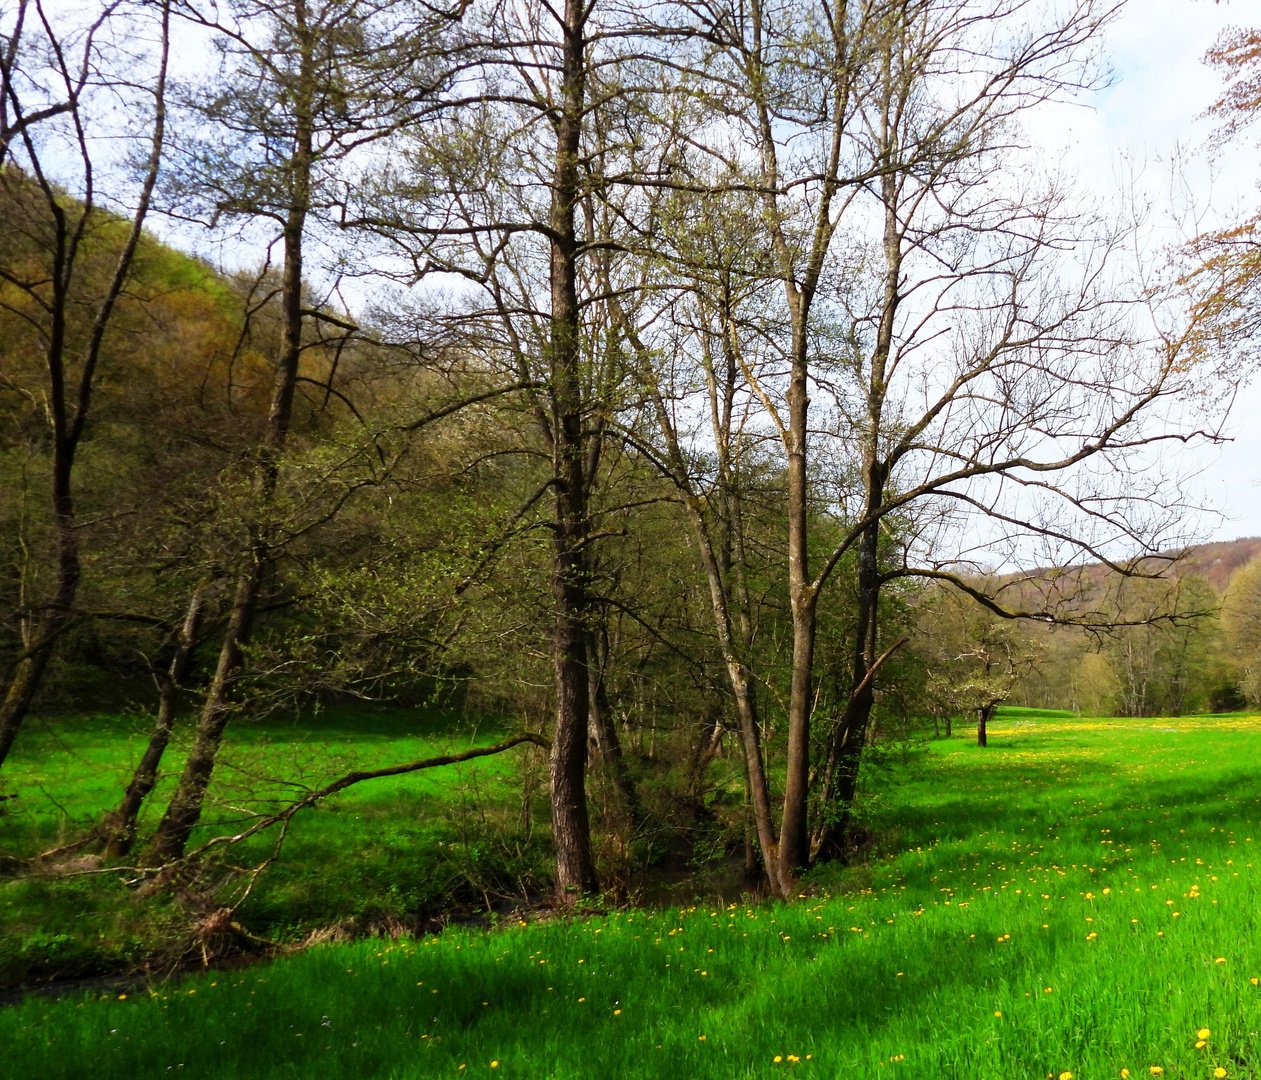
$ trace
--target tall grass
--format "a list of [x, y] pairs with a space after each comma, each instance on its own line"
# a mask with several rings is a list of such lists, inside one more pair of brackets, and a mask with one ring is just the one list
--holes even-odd
[[264, 967], [208, 974], [147, 992], [28, 1002], [0, 1012], [0, 1074], [16, 1077], [603, 1077], [1052, 1078], [1261, 1076], [1261, 909], [1261, 781], [1252, 765], [1261, 750], [1261, 724], [1255, 720], [1103, 721], [1012, 718], [996, 724], [985, 752], [959, 740], [937, 744], [921, 763], [884, 777], [872, 814], [888, 849], [865, 867], [816, 873], [794, 905], [716, 904], [672, 911], [633, 911], [422, 939], [320, 947]]

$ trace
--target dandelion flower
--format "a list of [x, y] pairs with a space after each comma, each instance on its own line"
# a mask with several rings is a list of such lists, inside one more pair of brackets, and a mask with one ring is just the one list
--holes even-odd
[[1195, 1044], [1195, 1049], [1203, 1049], [1207, 1044], [1205, 1040], [1197, 1040]]
[[1197, 1039], [1206, 1040], [1211, 1036], [1211, 1030], [1205, 1027], [1198, 1030], [1196, 1034]]
[[1072, 1080], [1073, 1074], [1068, 1071], [1064, 1071], [1059, 1074], [1059, 1080]]
[[1158, 1065], [1149, 1066], [1149, 1072], [1154, 1076], [1158, 1076], [1164, 1073], [1163, 1067]]
[[777, 1055], [773, 1058], [774, 1063], [780, 1063], [783, 1059], [782, 1055]]
[[1227, 1070], [1221, 1066], [1215, 1068], [1213, 1076], [1219, 1080], [1223, 1080], [1223, 1078], [1227, 1077]]
[[493, 1060], [490, 1064], [490, 1068], [498, 1068], [499, 1064], [499, 1060]]
[[707, 1037], [707, 1036], [702, 1034], [698, 1036], [698, 1041], [706, 1041]]
[[1130, 1074], [1128, 1068], [1122, 1068], [1120, 1071], [1121, 1080], [1129, 1080]]
[[1002, 1016], [1002, 1012], [998, 1010], [997, 1009], [994, 1013], [995, 1018], [999, 1018]]

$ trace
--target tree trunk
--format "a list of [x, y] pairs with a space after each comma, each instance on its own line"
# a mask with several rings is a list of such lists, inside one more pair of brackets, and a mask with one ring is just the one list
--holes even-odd
[[880, 580], [878, 561], [881, 510], [884, 504], [884, 489], [890, 474], [890, 464], [879, 456], [887, 382], [887, 372], [900, 296], [900, 281], [902, 261], [900, 224], [896, 212], [898, 189], [892, 171], [880, 179], [885, 206], [883, 248], [885, 260], [883, 293], [879, 322], [868, 375], [862, 470], [864, 483], [864, 518], [868, 521], [859, 540], [858, 571], [858, 622], [855, 639], [852, 689], [842, 722], [833, 738], [825, 768], [824, 819], [817, 833], [816, 849], [838, 856], [842, 853], [852, 802], [855, 796], [874, 698], [874, 685], [869, 675], [876, 660]]
[[180, 685], [188, 671], [200, 631], [207, 585], [203, 583], [193, 592], [177, 641], [175, 654], [167, 670], [158, 674], [160, 690], [159, 708], [153, 731], [145, 751], [135, 770], [119, 807], [102, 825], [105, 836], [105, 855], [117, 859], [128, 854], [134, 842], [139, 813], [144, 801], [156, 785], [159, 766], [169, 743], [177, 709]]
[[873, 680], [868, 677], [876, 658], [879, 591], [878, 562], [879, 525], [874, 523], [863, 532], [859, 545], [857, 621], [854, 646], [852, 690], [842, 717], [828, 748], [821, 799], [823, 810], [814, 843], [815, 851], [827, 857], [840, 857], [843, 853], [850, 808], [856, 793], [863, 749], [866, 741], [874, 695]]
[[[610, 306], [641, 361], [644, 383], [666, 446], [670, 478], [681, 494], [709, 588], [714, 623], [732, 691], [743, 752], [748, 796], [759, 846], [770, 886], [778, 895], [785, 895], [780, 883], [778, 848], [761, 746], [753, 679], [743, 660], [743, 649], [737, 645], [727, 582], [724, 577], [720, 553], [715, 548], [703, 504], [692, 485], [671, 419], [651, 365], [651, 358], [615, 299]], [[744, 595], [741, 575], [743, 555], [738, 528], [732, 531], [737, 594]], [[742, 605], [742, 643], [748, 645], [747, 605]]]
[[552, 816], [559, 896], [568, 903], [597, 886], [590, 845], [590, 833], [585, 786], [588, 708], [587, 639], [587, 569], [585, 547], [588, 528], [586, 500], [588, 480], [584, 467], [580, 308], [577, 295], [577, 244], [575, 215], [580, 189], [579, 160], [585, 89], [585, 21], [588, 14], [580, 0], [566, 0], [562, 29], [562, 83], [556, 131], [556, 153], [549, 220], [551, 243], [550, 383], [554, 489], [553, 648], [557, 716], [551, 759]]
[[987, 724], [992, 718], [996, 710], [996, 705], [987, 705], [978, 710], [977, 742], [979, 747], [987, 747]]
[[[148, 856], [151, 862], [159, 863], [182, 857], [191, 832], [197, 824], [231, 708], [231, 690], [239, 674], [263, 576], [272, 553], [264, 532], [278, 481], [280, 459], [289, 431], [300, 357], [303, 324], [302, 307], [303, 241], [309, 203], [313, 152], [311, 101], [314, 79], [312, 41], [302, 40], [291, 173], [290, 203], [283, 232], [284, 261], [281, 296], [283, 330], [267, 424], [255, 458], [250, 549], [242, 553], [244, 569], [238, 577], [214, 677], [203, 703], [193, 747], [177, 788], [161, 822]], [[295, 0], [295, 19], [300, 35], [306, 36], [306, 0]]]
[[782, 887], [788, 890], [799, 871], [808, 865], [810, 852], [807, 812], [809, 787], [813, 660], [816, 625], [816, 595], [809, 577], [808, 554], [808, 485], [807, 464], [808, 416], [807, 352], [804, 297], [797, 293], [793, 334], [793, 360], [788, 397], [789, 421], [786, 434], [787, 475], [788, 578], [793, 637], [787, 754], [779, 849], [779, 874]]
[[155, 865], [182, 857], [189, 838], [200, 817], [206, 791], [212, 775], [219, 747], [231, 710], [230, 692], [243, 661], [243, 647], [247, 639], [256, 601], [261, 570], [255, 553], [253, 571], [239, 577], [213, 680], [204, 700], [193, 745], [175, 792], [165, 812], [147, 856], [147, 862]]
[[637, 792], [628, 772], [619, 736], [611, 714], [604, 685], [604, 665], [596, 662], [599, 650], [593, 634], [587, 639], [589, 731], [602, 767], [606, 770], [616, 792], [622, 809], [633, 827], [640, 821], [641, 811]]

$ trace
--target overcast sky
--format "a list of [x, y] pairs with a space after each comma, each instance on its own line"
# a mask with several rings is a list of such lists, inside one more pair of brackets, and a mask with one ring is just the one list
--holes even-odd
[[[1157, 201], [1169, 205], [1171, 166], [1180, 145], [1184, 150], [1187, 185], [1198, 203], [1210, 203], [1219, 216], [1257, 203], [1261, 152], [1246, 146], [1210, 164], [1204, 148], [1213, 124], [1198, 117], [1221, 93], [1221, 77], [1201, 61], [1205, 52], [1227, 25], [1252, 25], [1261, 20], [1261, 4], [1255, 0], [1214, 3], [1210, 0], [1131, 0], [1109, 34], [1108, 53], [1114, 72], [1113, 85], [1090, 99], [1091, 107], [1060, 108], [1043, 118], [1038, 134], [1048, 145], [1063, 149], [1083, 183], [1103, 192], [1114, 190], [1131, 165], [1141, 167], [1143, 184]], [[1261, 534], [1261, 385], [1243, 389], [1228, 427], [1234, 440], [1220, 449], [1201, 452], [1205, 493], [1223, 516], [1205, 515], [1203, 531], [1214, 540]]]

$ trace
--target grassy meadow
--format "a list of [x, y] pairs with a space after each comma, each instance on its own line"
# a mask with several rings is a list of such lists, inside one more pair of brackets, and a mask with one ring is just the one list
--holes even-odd
[[1009, 712], [994, 724], [984, 752], [960, 736], [875, 775], [865, 811], [877, 843], [861, 865], [817, 871], [791, 906], [716, 901], [683, 909], [614, 911], [575, 920], [320, 946], [264, 966], [216, 971], [149, 989], [27, 1001], [0, 1011], [0, 1075], [16, 1077], [400, 1078], [421, 1077], [739, 1077], [1038, 1078], [1261, 1077], [1261, 774], [1261, 718], [1224, 717], [1142, 720], [1080, 720], [1052, 714]]
[[[541, 753], [529, 746], [498, 756], [401, 777], [364, 782], [294, 819], [280, 856], [257, 882], [241, 915], [255, 934], [292, 942], [319, 928], [353, 920], [358, 931], [466, 908], [485, 908], [485, 896], [510, 889], [537, 868], [545, 882], [551, 857], [544, 837], [523, 840], [519, 826], [525, 795], [520, 767], [524, 755]], [[472, 732], [452, 711], [332, 707], [314, 716], [235, 724], [230, 728], [203, 823], [192, 837], [194, 845], [293, 798], [298, 784], [315, 787], [351, 770], [378, 768], [498, 740], [506, 732], [492, 722]], [[0, 988], [114, 972], [162, 954], [163, 901], [136, 904], [130, 891], [109, 875], [50, 881], [37, 878], [0, 879]], [[70, 840], [117, 803], [148, 737], [148, 722], [140, 717], [110, 715], [30, 721], [6, 766], [6, 792], [14, 795], [0, 821], [6, 854], [32, 855]], [[167, 774], [146, 804], [140, 832], [151, 834], [182, 766], [189, 729], [185, 724], [163, 763]], [[238, 847], [232, 860], [248, 867], [264, 860], [273, 851], [274, 830]], [[530, 793], [533, 819], [546, 811], [546, 785]], [[171, 931], [181, 935], [188, 913], [170, 911]], [[541, 785], [547, 765], [540, 757], [534, 770]]]

